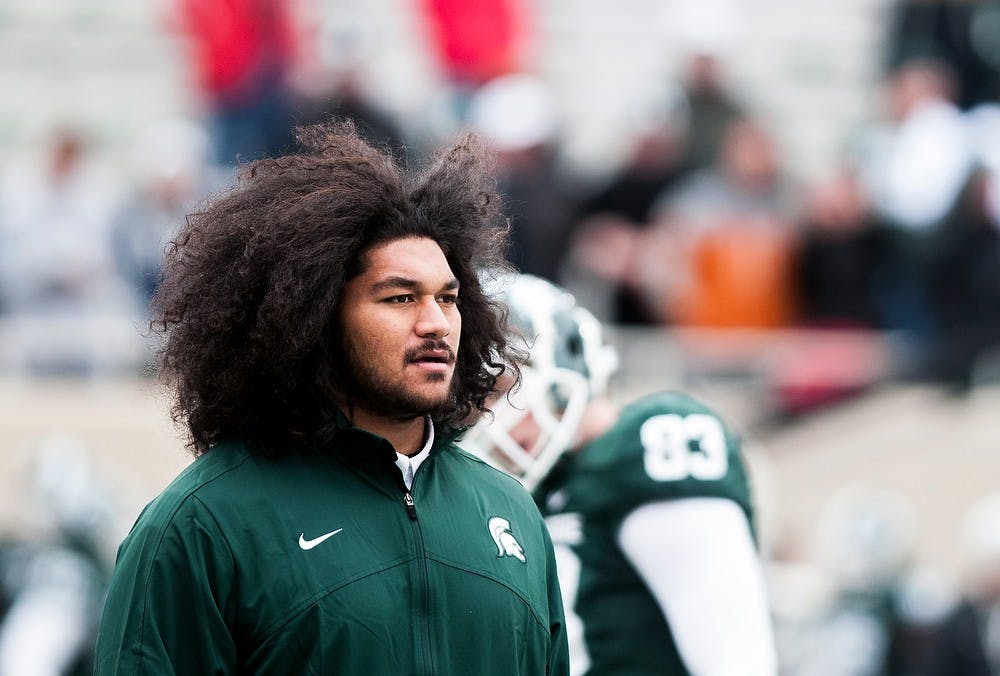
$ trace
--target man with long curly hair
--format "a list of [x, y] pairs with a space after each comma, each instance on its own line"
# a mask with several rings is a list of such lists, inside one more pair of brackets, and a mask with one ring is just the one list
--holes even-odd
[[236, 187], [191, 217], [168, 253], [164, 277], [154, 300], [154, 327], [163, 333], [162, 373], [175, 392], [174, 417], [186, 425], [195, 460], [142, 514], [121, 547], [97, 646], [96, 674], [561, 674], [567, 671], [567, 650], [551, 543], [530, 496], [514, 481], [462, 451], [454, 444], [465, 420], [482, 412], [498, 377], [518, 373], [519, 352], [505, 341], [505, 316], [480, 285], [482, 270], [501, 269], [505, 234], [486, 156], [473, 137], [459, 142], [414, 180], [386, 153], [367, 145], [346, 123], [300, 129], [301, 153], [251, 164]]

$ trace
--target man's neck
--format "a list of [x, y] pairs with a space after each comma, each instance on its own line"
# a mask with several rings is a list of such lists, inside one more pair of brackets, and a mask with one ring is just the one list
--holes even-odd
[[404, 455], [411, 456], [419, 452], [424, 444], [426, 436], [426, 417], [420, 416], [403, 420], [388, 418], [357, 409], [352, 412], [351, 422], [354, 426], [380, 436], [388, 440], [397, 452]]

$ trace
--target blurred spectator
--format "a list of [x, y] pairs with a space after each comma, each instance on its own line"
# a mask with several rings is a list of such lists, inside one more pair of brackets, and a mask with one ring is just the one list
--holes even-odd
[[861, 176], [872, 195], [876, 211], [889, 227], [890, 259], [882, 287], [888, 327], [906, 330], [922, 342], [926, 354], [920, 367], [920, 375], [962, 386], [968, 383], [976, 355], [996, 339], [995, 303], [998, 295], [996, 236], [989, 196], [991, 171], [989, 165], [1000, 136], [975, 132], [975, 115], [963, 113], [954, 102], [956, 86], [954, 75], [942, 62], [923, 59], [903, 63], [887, 80], [888, 113], [885, 125], [871, 129], [860, 151]]
[[116, 216], [112, 234], [117, 265], [122, 274], [139, 296], [142, 307], [146, 307], [158, 282], [167, 243], [184, 223], [185, 216], [192, 211], [197, 201], [207, 195], [212, 186], [207, 164], [209, 154], [208, 141], [200, 127], [187, 120], [175, 119], [158, 123], [143, 131], [136, 140], [133, 150], [133, 177], [136, 183], [134, 190]]
[[638, 248], [642, 256], [639, 269], [662, 321], [689, 326], [774, 328], [785, 325], [794, 318], [793, 255], [795, 240], [790, 217], [792, 207], [771, 135], [758, 121], [742, 118], [726, 127], [721, 154], [714, 168], [697, 172], [663, 195], [655, 210], [656, 225]]
[[[4, 320], [4, 334], [0, 346], [0, 364], [38, 374], [88, 373], [124, 358], [129, 352], [104, 333], [102, 322], [108, 318], [133, 318], [136, 306], [134, 297], [115, 269], [111, 240], [111, 220], [120, 200], [119, 187], [111, 172], [89, 155], [86, 142], [79, 132], [62, 130], [54, 134], [42, 163], [9, 165], [0, 184], [0, 302]], [[127, 340], [138, 340], [132, 326]]]
[[968, 586], [964, 600], [949, 616], [931, 650], [927, 665], [919, 672], [920, 676], [988, 676], [1000, 674], [1000, 531], [997, 526], [1000, 521], [1000, 494], [991, 494], [978, 499], [968, 510], [961, 526], [961, 545], [965, 559]]
[[910, 640], [915, 634], [936, 627], [953, 603], [953, 594], [949, 580], [922, 571], [914, 573], [914, 548], [917, 541], [917, 514], [913, 505], [901, 494], [865, 484], [849, 484], [831, 496], [820, 515], [814, 531], [814, 553], [819, 568], [829, 577], [830, 589], [824, 604], [810, 624], [808, 636], [800, 637], [804, 644], [797, 646], [797, 663], [790, 673], [814, 676], [907, 676], [925, 659], [925, 645]]
[[971, 173], [972, 159], [961, 112], [952, 101], [954, 82], [950, 71], [938, 62], [922, 60], [904, 63], [885, 81], [886, 107], [885, 120], [867, 131], [860, 145], [858, 164], [861, 180], [871, 196], [876, 214], [886, 222], [891, 248], [884, 288], [887, 328], [904, 330], [927, 346], [937, 339], [938, 324], [932, 303], [929, 277], [940, 239], [949, 233], [947, 219]]
[[956, 101], [964, 110], [985, 102], [996, 102], [1000, 97], [1000, 11], [1000, 5], [994, 0], [972, 0], [961, 2], [949, 0], [897, 0], [893, 4], [888, 29], [886, 56], [887, 68], [891, 72], [903, 63], [919, 58], [936, 59], [947, 65], [956, 75]]
[[746, 115], [745, 109], [728, 90], [722, 74], [722, 64], [718, 55], [707, 51], [689, 55], [684, 82], [690, 121], [686, 139], [685, 163], [691, 167], [710, 168], [717, 162], [726, 128], [733, 122]]
[[771, 374], [771, 395], [777, 418], [788, 419], [855, 396], [902, 369], [895, 353], [887, 352], [884, 337], [872, 332], [884, 330], [895, 309], [884, 307], [890, 263], [890, 244], [887, 231], [872, 211], [869, 200], [852, 169], [843, 166], [836, 173], [816, 181], [807, 192], [796, 228], [799, 241], [794, 253], [793, 282], [797, 303], [797, 324], [804, 329], [817, 329], [774, 365]]
[[928, 60], [907, 61], [891, 73], [885, 83], [887, 109], [884, 124], [874, 126], [863, 141], [859, 161], [861, 176], [872, 195], [876, 209], [901, 230], [916, 233], [928, 233], [938, 229], [954, 204], [972, 169], [973, 156], [962, 113], [954, 103], [955, 86], [954, 75], [942, 62]]
[[888, 673], [892, 676], [918, 676], [932, 658], [934, 646], [947, 621], [960, 602], [961, 593], [954, 573], [926, 563], [915, 564], [902, 576], [894, 597], [895, 616], [897, 620], [890, 646]]
[[41, 165], [10, 165], [5, 168], [0, 201], [0, 307], [7, 314], [36, 313], [100, 307], [115, 301], [117, 291], [109, 238], [110, 217], [119, 197], [117, 185], [111, 173], [89, 156], [87, 143], [82, 134], [73, 130], [61, 129], [51, 138]]
[[926, 369], [927, 375], [963, 390], [982, 380], [996, 377], [996, 351], [1000, 343], [1000, 239], [1000, 105], [984, 103], [963, 115], [967, 133], [974, 150], [974, 167], [945, 220], [944, 231], [934, 242], [934, 253], [928, 264], [928, 284], [930, 301], [934, 309], [938, 330]]
[[801, 321], [808, 325], [824, 327], [885, 328], [878, 288], [887, 253], [886, 235], [872, 211], [867, 197], [854, 172], [844, 169], [814, 186], [807, 197], [802, 222], [799, 227], [801, 241], [796, 257], [796, 285], [799, 296]]
[[685, 149], [685, 164], [691, 167], [705, 169], [715, 166], [720, 152], [725, 131], [734, 121], [747, 116], [748, 112], [731, 89], [725, 77], [725, 64], [728, 58], [733, 58], [747, 19], [745, 10], [740, 0], [700, 0], [694, 3], [683, 0], [672, 0], [666, 3], [661, 19], [666, 31], [665, 40], [681, 51], [681, 80], [688, 110]]
[[950, 215], [947, 235], [939, 238], [929, 264], [928, 281], [930, 300], [938, 329], [926, 364], [926, 375], [964, 391], [975, 383], [981, 359], [988, 356], [1000, 343], [1000, 236], [987, 205], [988, 173], [978, 170], [970, 179]]
[[495, 79], [477, 91], [470, 104], [470, 124], [496, 152], [499, 184], [505, 214], [509, 217], [511, 230], [509, 260], [521, 272], [542, 277], [550, 281], [558, 281], [565, 256], [569, 234], [578, 198], [576, 189], [560, 167], [558, 153], [559, 119], [554, 98], [547, 84], [541, 78], [528, 74], [514, 74]]
[[324, 121], [331, 117], [352, 119], [364, 138], [375, 145], [390, 147], [397, 156], [405, 152], [406, 146], [403, 132], [392, 115], [377, 104], [365, 85], [365, 61], [373, 55], [361, 31], [347, 29], [319, 19], [305, 42], [310, 48], [303, 48], [294, 80], [295, 125], [309, 125]]
[[0, 608], [0, 676], [81, 676], [93, 672], [93, 648], [112, 566], [111, 554], [113, 547], [109, 541], [113, 512], [108, 489], [97, 476], [86, 448], [75, 438], [63, 435], [52, 435], [38, 441], [27, 482], [30, 492], [32, 514], [39, 517], [30, 530], [31, 536], [0, 539], [0, 583], [9, 599], [9, 608]]
[[979, 161], [983, 172], [982, 176], [984, 193], [984, 210], [993, 227], [1000, 229], [1000, 103], [980, 105], [968, 113], [968, 120], [971, 137], [978, 140], [977, 146]]
[[653, 324], [658, 322], [657, 314], [647, 305], [632, 274], [633, 245], [640, 232], [649, 225], [652, 208], [658, 197], [678, 182], [687, 169], [682, 164], [684, 135], [687, 120], [681, 109], [680, 93], [665, 89], [648, 105], [635, 107], [630, 148], [623, 166], [582, 203], [573, 234], [569, 254], [574, 265], [574, 271], [611, 285], [612, 295], [607, 321], [618, 324]]
[[292, 13], [294, 3], [287, 0], [173, 0], [171, 21], [184, 38], [200, 94], [207, 109], [215, 150], [215, 162], [224, 166], [277, 154], [291, 143], [291, 111], [287, 79], [296, 57], [298, 39]]
[[532, 29], [532, 16], [524, 0], [479, 0], [473, 3], [462, 0], [420, 0], [419, 5], [425, 27], [429, 35], [431, 52], [436, 56], [452, 105], [451, 115], [459, 126], [466, 121], [470, 102], [474, 92], [491, 80], [521, 71], [528, 66], [527, 51]]
[[339, 75], [333, 73], [322, 83], [317, 83], [316, 87], [305, 96], [300, 95], [296, 107], [295, 124], [309, 125], [321, 122], [331, 117], [352, 119], [362, 136], [374, 145], [391, 148], [394, 154], [401, 155], [406, 151], [407, 145], [402, 131], [391, 116], [374, 103], [366, 94], [362, 85], [357, 76], [351, 72]]

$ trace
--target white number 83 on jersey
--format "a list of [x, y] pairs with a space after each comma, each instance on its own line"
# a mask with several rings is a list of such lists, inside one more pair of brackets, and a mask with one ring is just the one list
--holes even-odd
[[640, 430], [640, 437], [644, 450], [644, 466], [648, 476], [657, 481], [675, 481], [690, 477], [699, 480], [718, 480], [724, 477], [728, 470], [728, 458], [725, 432], [719, 420], [711, 415], [695, 414], [684, 416], [676, 414], [664, 414], [651, 417], [644, 422]]

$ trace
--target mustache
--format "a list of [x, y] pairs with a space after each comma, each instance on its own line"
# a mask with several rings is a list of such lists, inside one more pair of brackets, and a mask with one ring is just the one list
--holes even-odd
[[443, 341], [427, 340], [421, 346], [408, 350], [405, 355], [406, 362], [416, 361], [423, 355], [430, 352], [437, 352], [442, 351], [447, 353], [447, 363], [451, 364], [455, 362], [455, 354], [450, 345]]

